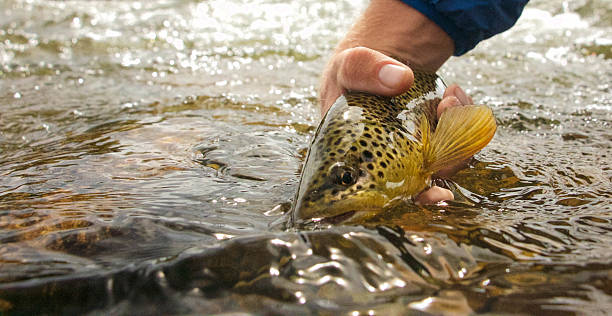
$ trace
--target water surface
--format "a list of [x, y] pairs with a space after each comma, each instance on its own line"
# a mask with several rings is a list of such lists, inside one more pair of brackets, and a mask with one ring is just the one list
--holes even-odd
[[321, 70], [338, 40], [367, 1], [151, 1], [7, 1], [0, 6], [0, 314], [56, 313], [129, 314], [203, 313], [401, 315], [413, 313], [440, 314], [564, 314], [603, 315], [612, 308], [612, 131], [612, 7], [607, 0], [531, 2], [514, 29], [485, 42], [464, 57], [451, 59], [440, 71], [447, 83], [458, 82], [480, 103], [492, 106], [500, 127], [492, 143], [476, 156], [476, 161], [445, 184], [454, 190], [458, 200], [448, 205], [396, 210], [359, 227], [334, 227], [313, 231], [284, 230], [276, 224], [295, 194], [300, 165], [319, 118], [316, 87]]

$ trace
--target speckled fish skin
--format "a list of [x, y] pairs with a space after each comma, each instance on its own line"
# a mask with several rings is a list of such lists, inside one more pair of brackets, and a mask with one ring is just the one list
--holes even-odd
[[[431, 175], [441, 168], [433, 161], [427, 161], [434, 149], [429, 151], [431, 136], [437, 125], [436, 108], [446, 86], [436, 74], [415, 72], [415, 80], [411, 90], [397, 97], [384, 97], [361, 92], [349, 92], [340, 97], [329, 110], [319, 126], [309, 150], [302, 172], [300, 183], [291, 214], [293, 223], [298, 225], [325, 220], [335, 223], [342, 221], [354, 222], [379, 213], [387, 205], [396, 199], [411, 198], [429, 186]], [[490, 132], [484, 136], [489, 138], [483, 146], [492, 138]]]

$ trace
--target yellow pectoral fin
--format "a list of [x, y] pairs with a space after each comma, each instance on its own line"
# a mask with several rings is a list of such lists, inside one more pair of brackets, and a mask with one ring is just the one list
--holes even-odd
[[454, 163], [464, 160], [472, 156], [486, 146], [493, 137], [497, 128], [492, 111], [489, 107], [483, 106], [468, 105], [451, 107], [442, 113], [435, 131], [424, 143], [424, 153], [425, 168], [432, 172], [436, 172], [448, 165]]

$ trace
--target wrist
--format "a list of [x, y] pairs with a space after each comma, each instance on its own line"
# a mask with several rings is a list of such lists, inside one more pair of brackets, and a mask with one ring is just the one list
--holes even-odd
[[362, 46], [376, 50], [393, 57], [415, 69], [430, 71], [436, 71], [454, 52], [454, 41], [435, 23], [415, 9], [397, 0], [372, 0], [370, 4], [366, 10], [353, 26], [346, 36], [338, 45], [336, 52], [355, 47]]

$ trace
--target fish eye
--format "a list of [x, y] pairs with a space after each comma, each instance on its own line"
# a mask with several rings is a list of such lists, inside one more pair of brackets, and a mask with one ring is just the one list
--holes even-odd
[[345, 186], [348, 186], [353, 184], [356, 182], [357, 178], [355, 171], [351, 168], [342, 164], [337, 164], [331, 167], [331, 174], [335, 183]]
[[341, 181], [343, 185], [349, 185], [353, 183], [354, 181], [353, 175], [349, 171], [345, 171], [342, 176]]

